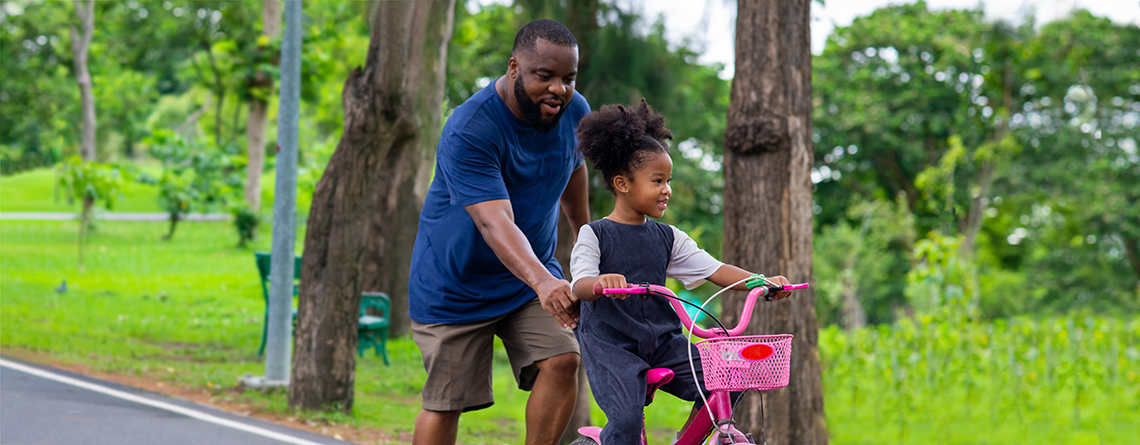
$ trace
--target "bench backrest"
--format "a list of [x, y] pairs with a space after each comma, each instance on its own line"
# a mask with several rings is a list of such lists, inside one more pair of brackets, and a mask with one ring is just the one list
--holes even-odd
[[360, 307], [360, 316], [367, 315], [367, 310], [370, 308], [374, 308], [383, 313], [379, 317], [381, 317], [386, 321], [390, 319], [390, 307], [391, 303], [388, 295], [382, 292], [363, 292]]
[[[267, 252], [255, 252], [256, 262], [263, 290], [263, 298], [268, 299], [268, 291], [271, 267], [272, 259], [271, 253]], [[302, 256], [295, 256], [293, 281], [299, 280], [301, 271]]]

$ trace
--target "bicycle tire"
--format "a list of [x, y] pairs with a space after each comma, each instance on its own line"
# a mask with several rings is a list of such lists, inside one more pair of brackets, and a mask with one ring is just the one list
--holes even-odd
[[581, 436], [576, 439], [572, 441], [569, 445], [600, 445], [595, 441], [591, 437]]

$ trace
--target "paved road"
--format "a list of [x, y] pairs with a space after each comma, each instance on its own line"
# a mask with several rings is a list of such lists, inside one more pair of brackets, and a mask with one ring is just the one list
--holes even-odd
[[0, 444], [104, 444], [113, 445], [158, 444], [170, 445], [213, 444], [263, 445], [289, 443], [304, 445], [349, 443], [307, 432], [293, 429], [257, 419], [232, 414], [216, 408], [116, 384], [69, 372], [24, 362], [7, 357], [0, 357]]
[[[78, 213], [58, 212], [0, 212], [0, 220], [73, 220], [79, 217]], [[124, 221], [152, 221], [156, 222], [169, 220], [169, 214], [158, 212], [136, 213], [114, 212], [96, 212], [96, 219]], [[181, 216], [183, 221], [225, 221], [231, 218], [226, 214], [204, 214], [192, 213]]]

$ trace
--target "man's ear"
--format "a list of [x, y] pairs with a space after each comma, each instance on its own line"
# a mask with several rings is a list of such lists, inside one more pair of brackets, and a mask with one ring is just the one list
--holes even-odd
[[625, 194], [625, 193], [629, 193], [629, 180], [623, 175], [618, 174], [613, 177], [612, 182], [613, 189], [617, 192]]
[[508, 68], [507, 77], [513, 81], [518, 76], [519, 68], [517, 60], [512, 56], [509, 60], [508, 64]]

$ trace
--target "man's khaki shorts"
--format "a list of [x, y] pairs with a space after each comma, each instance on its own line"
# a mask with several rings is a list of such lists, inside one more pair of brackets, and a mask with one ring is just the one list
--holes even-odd
[[413, 338], [421, 351], [428, 377], [422, 392], [424, 409], [432, 411], [469, 411], [487, 408], [493, 404], [492, 371], [494, 336], [501, 337], [520, 389], [528, 391], [532, 388], [538, 373], [536, 362], [567, 353], [580, 353], [578, 344], [571, 330], [561, 327], [552, 315], [541, 307], [537, 297], [510, 313], [482, 321], [463, 324], [424, 324], [411, 321]]

